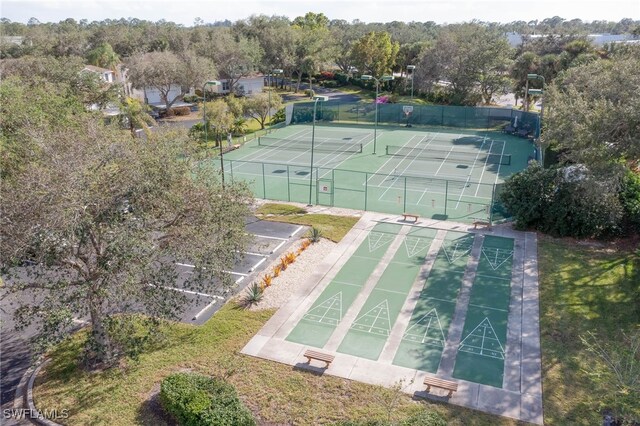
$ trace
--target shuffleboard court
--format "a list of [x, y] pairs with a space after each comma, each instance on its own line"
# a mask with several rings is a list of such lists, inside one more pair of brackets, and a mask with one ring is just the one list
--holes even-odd
[[426, 256], [436, 234], [436, 230], [416, 228], [405, 236], [401, 245], [398, 249], [375, 286], [337, 350], [341, 352], [373, 360], [377, 360], [388, 338], [399, 313], [424, 262]]
[[323, 291], [286, 338], [286, 340], [320, 348], [324, 346], [350, 306], [401, 229], [401, 225], [385, 223], [379, 223], [371, 230], [366, 238]]
[[486, 236], [483, 243], [476, 275], [471, 292], [469, 304], [462, 335], [462, 339], [459, 345], [453, 377], [502, 388], [504, 373], [504, 361], [508, 319], [514, 244], [513, 239], [493, 236]]
[[410, 321], [404, 333], [392, 364], [433, 373], [437, 371], [455, 308], [464, 273], [473, 244], [474, 236], [470, 234], [449, 231], [446, 235], [415, 307]]

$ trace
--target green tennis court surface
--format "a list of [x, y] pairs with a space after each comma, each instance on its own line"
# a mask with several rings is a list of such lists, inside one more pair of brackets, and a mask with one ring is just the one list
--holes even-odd
[[388, 223], [380, 223], [375, 226], [354, 253], [320, 295], [286, 339], [293, 342], [300, 343], [320, 348], [324, 346], [331, 335], [356, 297], [398, 233], [402, 226]]
[[503, 387], [504, 361], [510, 293], [514, 243], [513, 239], [490, 236], [486, 236], [483, 242], [478, 268], [472, 289], [461, 341], [458, 350], [453, 377], [498, 387]]
[[[525, 168], [535, 149], [530, 141], [496, 131], [476, 131], [469, 129], [411, 129], [399, 127], [379, 127], [375, 140], [372, 126], [315, 126], [315, 137], [311, 125], [297, 124], [272, 131], [268, 136], [249, 142], [239, 149], [225, 154], [225, 179], [246, 181], [256, 197], [275, 200], [292, 201], [398, 214], [406, 211], [437, 219], [452, 219], [469, 222], [478, 218], [499, 219], [503, 211], [495, 199], [505, 178]], [[312, 138], [314, 143], [314, 161], [311, 169], [311, 154]], [[211, 164], [217, 168], [220, 161], [212, 160]]]
[[407, 296], [420, 270], [436, 232], [435, 230], [416, 228], [404, 237], [402, 244], [385, 270], [338, 348], [338, 352], [346, 353], [365, 358], [374, 360], [378, 359]]
[[473, 243], [473, 235], [464, 233], [448, 232], [435, 260], [408, 326], [403, 335], [401, 343], [392, 364], [433, 373], [437, 371], [450, 325], [456, 305], [456, 301]]

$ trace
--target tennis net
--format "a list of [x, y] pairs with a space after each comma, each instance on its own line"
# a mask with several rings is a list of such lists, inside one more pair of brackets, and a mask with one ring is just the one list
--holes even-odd
[[427, 148], [425, 149], [388, 145], [386, 148], [386, 154], [388, 155], [430, 159], [445, 160], [454, 162], [471, 163], [476, 163], [511, 165], [511, 154], [503, 154], [480, 152], [469, 152], [449, 150], [440, 150]]
[[[278, 148], [285, 150], [288, 149], [295, 149], [310, 150], [312, 146], [311, 140], [289, 139], [282, 139], [265, 136], [258, 138], [258, 146]], [[362, 143], [357, 143], [330, 141], [315, 140], [314, 144], [314, 150], [332, 152], [361, 153], [363, 148]]]

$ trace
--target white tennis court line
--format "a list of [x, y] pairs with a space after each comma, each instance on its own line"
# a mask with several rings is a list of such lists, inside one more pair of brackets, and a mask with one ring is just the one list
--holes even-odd
[[[373, 139], [368, 142], [364, 143], [362, 141], [367, 138], [366, 137], [371, 135], [368, 133], [362, 135], [362, 139], [355, 143], [362, 143], [363, 153], [365, 148], [366, 147], [373, 142]], [[349, 155], [341, 161], [332, 167], [334, 170], [346, 161], [350, 159], [354, 156], [359, 154], [361, 154], [356, 152]], [[323, 167], [331, 163], [331, 159], [330, 157], [328, 162], [322, 163], [321, 167]], [[318, 179], [324, 178], [325, 176], [331, 172], [332, 171], [328, 171], [323, 174], [323, 175], [318, 177]]]
[[[424, 152], [425, 148], [430, 145], [430, 144], [435, 138], [438, 133], [435, 133], [433, 137], [422, 147], [419, 146], [423, 141], [425, 137], [420, 140], [417, 145], [411, 148], [411, 153], [415, 149], [419, 149], [418, 153]], [[411, 165], [417, 158], [417, 156], [412, 159], [407, 166], [405, 166], [400, 175], [403, 175]], [[381, 201], [386, 194], [393, 186], [389, 186], [380, 196], [378, 200]], [[397, 166], [400, 166], [405, 160], [409, 160], [409, 157], [404, 157]], [[391, 176], [391, 173], [387, 174], [387, 178]], [[399, 175], [394, 172], [394, 174], [396, 177]]]
[[[506, 144], [503, 142], [501, 155], [501, 159], [503, 154], [504, 156], [504, 152]], [[482, 180], [484, 173], [486, 170], [486, 166], [485, 166], [480, 177], [480, 182], [482, 182]], [[499, 176], [500, 164], [498, 166], [498, 172], [496, 175], [496, 183]], [[474, 195], [477, 196], [479, 190], [481, 186], [479, 184]], [[493, 143], [495, 141], [492, 141], [492, 145]], [[491, 154], [491, 150], [490, 148], [490, 152]], [[488, 158], [489, 158], [488, 156], [487, 160], [488, 162]]]
[[[387, 174], [388, 177], [389, 175], [390, 174], [380, 172], [389, 162], [395, 159], [397, 160], [398, 159], [392, 156], [376, 170], [363, 185], [363, 186], [368, 183], [368, 181], [376, 175], [381, 174]], [[414, 138], [418, 136], [418, 134], [414, 135], [401, 146], [404, 147], [411, 142]], [[418, 143], [423, 142], [421, 141], [428, 137], [428, 135], [427, 135], [422, 137], [422, 138]], [[401, 162], [403, 161], [402, 159]]]
[[[456, 204], [455, 209], [457, 210], [461, 201], [463, 195], [465, 191], [469, 184], [472, 175], [475, 168], [476, 163], [482, 151], [480, 151], [483, 147], [485, 143], [487, 138], [485, 136], [481, 144], [472, 164], [471, 169], [468, 176], [464, 186], [461, 191]], [[486, 169], [486, 162], [488, 161], [491, 151], [491, 147], [494, 145], [492, 140], [489, 150], [489, 154], [487, 155], [487, 159], [484, 166]]]
[[[245, 155], [240, 157], [237, 159], [232, 161], [244, 160], [246, 161], [254, 161], [259, 159], [263, 157], [268, 153], [267, 158], [274, 154], [273, 152], [267, 152], [267, 150], [263, 150], [266, 152], [258, 152], [257, 154], [254, 152], [250, 152]], [[300, 129], [300, 131], [296, 132], [291, 135], [283, 137], [284, 141], [290, 138], [300, 137], [304, 135], [305, 133], [310, 134], [312, 130], [306, 129]], [[249, 160], [245, 160], [249, 157], [253, 158]], [[255, 141], [257, 142], [257, 138]]]

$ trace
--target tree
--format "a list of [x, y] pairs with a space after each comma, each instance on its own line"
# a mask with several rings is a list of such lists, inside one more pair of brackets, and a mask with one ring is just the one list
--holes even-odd
[[[169, 52], [151, 52], [131, 57], [127, 64], [129, 68], [129, 78], [134, 88], [141, 89], [148, 87], [157, 89], [168, 111], [175, 102], [181, 99], [193, 87], [199, 88], [206, 81], [215, 76], [215, 69], [209, 60], [201, 58], [189, 51], [179, 55]], [[177, 95], [170, 94], [176, 87], [180, 89]]]
[[433, 82], [444, 81], [450, 102], [457, 104], [469, 104], [474, 105], [484, 98], [485, 102], [489, 103], [493, 95], [501, 91], [504, 87], [504, 75], [508, 67], [510, 49], [504, 36], [498, 31], [473, 23], [450, 26], [440, 33], [433, 46], [426, 50], [416, 71], [416, 80], [422, 90], [430, 90]]
[[214, 137], [216, 141], [216, 146], [219, 146], [222, 142], [222, 138], [224, 137], [232, 131], [236, 118], [232, 110], [229, 106], [229, 104], [222, 99], [218, 99], [212, 102], [207, 102], [206, 107], [206, 123], [212, 131]]
[[316, 14], [312, 12], [308, 12], [304, 17], [298, 17], [292, 22], [292, 27], [297, 35], [296, 37], [294, 69], [298, 77], [296, 92], [298, 91], [304, 73], [309, 76], [310, 89], [312, 90], [312, 74], [317, 71], [318, 67], [328, 60], [331, 55], [330, 49], [327, 49], [329, 33], [328, 27], [329, 19], [322, 13]]
[[[0, 251], [0, 263], [10, 283], [7, 289], [25, 296], [35, 295], [40, 302], [36, 305], [23, 305], [16, 312], [16, 322], [22, 327], [34, 322], [40, 326], [42, 342], [51, 343], [65, 336], [74, 318], [86, 318], [90, 325], [84, 358], [93, 366], [113, 366], [121, 356], [136, 354], [163, 319], [174, 318], [188, 303], [183, 293], [169, 289], [176, 286], [177, 270], [174, 262], [179, 259], [195, 265], [183, 287], [202, 292], [214, 279], [228, 285], [232, 281], [224, 271], [232, 267], [238, 250], [243, 250], [246, 241], [244, 219], [250, 199], [246, 188], [232, 184], [222, 190], [216, 171], [202, 165], [193, 155], [193, 145], [183, 132], [154, 133], [149, 140], [132, 139], [88, 113], [65, 115], [66, 126], [49, 125], [33, 127], [19, 112], [10, 111], [16, 127], [4, 129], [7, 140], [28, 140], [32, 147], [30, 158], [3, 180], [0, 237], [11, 244], [3, 244]], [[46, 101], [35, 98], [34, 104], [46, 110]], [[25, 259], [36, 266], [23, 267]], [[131, 316], [132, 312], [142, 312], [144, 316]], [[1, 94], [7, 83], [3, 82], [0, 86]]]
[[572, 163], [582, 163], [591, 168], [606, 168], [621, 162], [629, 164], [631, 168], [637, 167], [640, 157], [640, 145], [637, 138], [640, 133], [640, 76], [637, 72], [638, 54], [632, 52], [613, 57], [609, 60], [600, 60], [570, 69], [561, 74], [548, 88], [546, 95], [546, 104], [549, 112], [546, 116], [545, 132], [541, 138], [545, 145], [552, 146], [561, 153], [562, 161]]
[[114, 51], [111, 45], [105, 42], [99, 46], [92, 50], [87, 53], [87, 60], [89, 64], [108, 69], [115, 71], [117, 71], [117, 67], [121, 62], [119, 57]]
[[394, 66], [399, 49], [399, 44], [391, 41], [390, 35], [386, 32], [370, 32], [354, 43], [352, 50], [352, 55], [353, 63], [360, 72], [364, 74], [370, 74], [375, 77], [379, 77], [390, 72]]
[[211, 29], [205, 42], [199, 44], [198, 51], [203, 55], [211, 59], [216, 64], [220, 77], [228, 80], [229, 85], [229, 89], [232, 93], [237, 91], [236, 86], [239, 79], [253, 73], [256, 69], [261, 57], [261, 52], [260, 45], [253, 40], [248, 38], [243, 35], [234, 35], [229, 28], [220, 27]]
[[245, 112], [259, 123], [263, 130], [265, 127], [265, 123], [268, 117], [270, 110], [279, 110], [282, 106], [282, 98], [277, 93], [273, 93], [270, 98], [268, 93], [263, 92], [255, 95], [247, 99], [245, 105]]
[[142, 128], [146, 134], [150, 138], [149, 127], [155, 125], [155, 120], [149, 114], [149, 106], [142, 103], [136, 99], [127, 97], [121, 104], [120, 107], [121, 116], [125, 118], [127, 124], [133, 137], [136, 137], [136, 130]]

